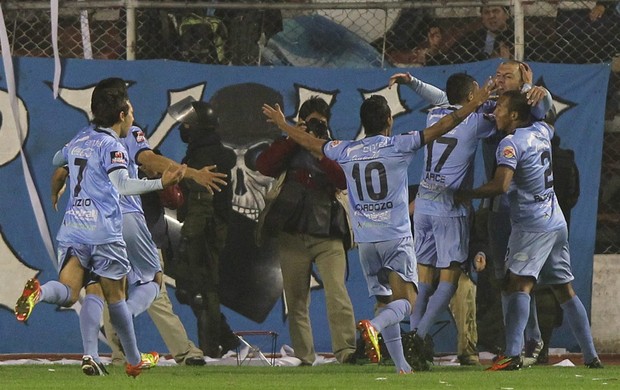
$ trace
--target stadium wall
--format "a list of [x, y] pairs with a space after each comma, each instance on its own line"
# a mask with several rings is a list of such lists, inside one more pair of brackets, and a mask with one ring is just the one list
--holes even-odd
[[[175, 121], [165, 112], [169, 105], [190, 94], [197, 99], [225, 102], [221, 115], [226, 126], [222, 138], [240, 157], [259, 143], [272, 141], [280, 132], [266, 125], [259, 108], [262, 103], [282, 102], [286, 116], [294, 117], [300, 99], [317, 93], [331, 101], [333, 108], [332, 126], [334, 139], [352, 139], [360, 134], [359, 107], [364, 97], [376, 93], [386, 95], [395, 116], [394, 133], [423, 129], [428, 105], [408, 88], [387, 89], [388, 79], [397, 69], [327, 69], [272, 67], [223, 67], [160, 60], [138, 61], [64, 60], [59, 99], [53, 98], [51, 85], [54, 73], [53, 59], [14, 58], [17, 104], [12, 112], [5, 76], [0, 81], [0, 180], [4, 186], [0, 192], [1, 213], [0, 268], [0, 353], [79, 353], [81, 349], [77, 312], [80, 306], [62, 310], [44, 304], [37, 306], [27, 327], [16, 322], [11, 311], [26, 279], [37, 274], [43, 282], [57, 278], [55, 260], [46, 250], [42, 236], [49, 229], [52, 242], [63, 215], [52, 209], [49, 199], [52, 156], [88, 121], [90, 91], [101, 78], [116, 76], [131, 81], [129, 90], [137, 121], [145, 130], [153, 147], [160, 147], [164, 154], [178, 161], [184, 156], [185, 147], [176, 131]], [[545, 85], [552, 93], [558, 114], [557, 127], [563, 146], [574, 149], [582, 175], [582, 194], [572, 215], [571, 242], [575, 288], [589, 311], [592, 294], [592, 275], [603, 127], [603, 117], [609, 70], [607, 64], [569, 65], [531, 63], [538, 84]], [[281, 293], [277, 280], [277, 266], [268, 250], [253, 246], [254, 221], [251, 216], [237, 213], [224, 257], [224, 312], [234, 330], [274, 330], [280, 334], [279, 344], [290, 344]], [[499, 61], [490, 60], [478, 63], [409, 69], [414, 76], [441, 87], [451, 73], [466, 71], [481, 82], [494, 73]], [[350, 251], [348, 286], [358, 319], [371, 316], [374, 302], [369, 297], [355, 251]], [[330, 352], [330, 342], [322, 292], [313, 292], [311, 313], [317, 351]], [[147, 315], [140, 315], [136, 320], [141, 349], [165, 351], [165, 347]], [[189, 307], [177, 304], [170, 286], [171, 298], [191, 337], [196, 338], [195, 320]], [[576, 345], [566, 324], [554, 337], [554, 345], [574, 350]], [[455, 351], [454, 330], [437, 342], [439, 352]], [[410, 183], [418, 182], [422, 164], [421, 152], [410, 167]], [[478, 156], [476, 171], [477, 183], [483, 180], [482, 163]], [[25, 166], [30, 170], [34, 192], [29, 192]], [[17, 134], [13, 112], [18, 112], [22, 135]], [[37, 225], [36, 213], [43, 217], [41, 226]], [[33, 199], [35, 195], [41, 199], [41, 209]]]

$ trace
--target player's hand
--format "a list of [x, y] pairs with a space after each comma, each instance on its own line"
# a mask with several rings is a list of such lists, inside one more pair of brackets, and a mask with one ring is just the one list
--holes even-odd
[[55, 211], [58, 211], [58, 201], [59, 199], [65, 191], [66, 187], [66, 184], [62, 186], [57, 193], [52, 193], [51, 198], [53, 207]]
[[413, 80], [413, 76], [409, 73], [397, 73], [390, 77], [388, 85], [388, 88], [390, 88], [395, 84], [407, 84], [412, 82]]
[[456, 190], [453, 194], [453, 198], [454, 202], [457, 206], [462, 204], [466, 205], [470, 202], [470, 198], [468, 197], [466, 192], [462, 190]]
[[473, 101], [480, 105], [487, 101], [491, 95], [496, 92], [497, 88], [496, 83], [494, 78], [490, 77], [485, 84], [485, 85], [478, 89], [474, 94]]
[[173, 165], [171, 164], [166, 169], [163, 173], [161, 178], [162, 184], [164, 188], [171, 186], [180, 182], [183, 178], [187, 169], [187, 165], [183, 164], [178, 166], [178, 168], [172, 170]]
[[523, 82], [527, 84], [533, 84], [533, 72], [529, 65], [527, 63], [523, 62], [519, 64], [519, 71], [520, 71]]
[[409, 73], [396, 73], [396, 74], [391, 77], [390, 76], [390, 81], [388, 83], [388, 89], [393, 87], [392, 86], [395, 84], [408, 84], [413, 81], [413, 76]]
[[546, 97], [548, 92], [544, 87], [538, 86], [533, 86], [531, 89], [526, 92], [526, 96], [530, 105], [533, 106], [537, 105], [539, 101], [540, 101]]
[[486, 267], [486, 256], [484, 252], [478, 252], [475, 256], [473, 260], [473, 265], [475, 272], [479, 272], [483, 271]]
[[267, 122], [273, 123], [282, 129], [283, 126], [286, 122], [284, 115], [278, 103], [273, 107], [267, 104], [263, 104], [262, 110], [263, 114], [267, 117]]
[[216, 171], [217, 167], [216, 165], [210, 165], [212, 166], [207, 166], [197, 171], [197, 172], [192, 178], [196, 183], [206, 188], [210, 194], [213, 194], [213, 191], [221, 192], [221, 187], [229, 185], [225, 179], [228, 177], [227, 174], [218, 172]]

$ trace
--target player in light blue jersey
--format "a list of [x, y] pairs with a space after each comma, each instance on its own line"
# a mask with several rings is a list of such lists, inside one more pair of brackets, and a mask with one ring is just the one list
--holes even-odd
[[[552, 97], [548, 90], [539, 86], [533, 86], [533, 73], [530, 67], [525, 63], [513, 60], [509, 60], [498, 65], [494, 79], [497, 89], [497, 95], [488, 100], [477, 111], [481, 113], [492, 113], [495, 108], [498, 96], [508, 91], [519, 90], [525, 93], [531, 108], [530, 112], [532, 119], [541, 120], [552, 107]], [[488, 209], [489, 257], [494, 270], [496, 279], [502, 283], [504, 275], [504, 258], [510, 233], [509, 203], [506, 195], [500, 195], [485, 200], [485, 204]], [[390, 79], [390, 86], [396, 83], [409, 86], [424, 99], [434, 105], [448, 104], [448, 98], [446, 93], [440, 89], [417, 79], [407, 73], [394, 74]], [[526, 329], [524, 354], [529, 365], [536, 361], [538, 354], [543, 347], [542, 339], [538, 324], [535, 298], [532, 296], [530, 311], [530, 320]], [[495, 154], [499, 141], [505, 136], [497, 131], [496, 134], [484, 139], [482, 143], [482, 152], [487, 179], [492, 179], [496, 167]], [[501, 300], [497, 306], [493, 305], [497, 310], [496, 316], [498, 323], [493, 324], [493, 329], [502, 328], [503, 321], [500, 320], [503, 311], [499, 306], [504, 307], [506, 296], [502, 290], [500, 294]], [[484, 335], [490, 340], [503, 338], [503, 329], [496, 335]]]
[[318, 155], [323, 155], [338, 162], [345, 172], [355, 240], [359, 248], [360, 261], [368, 284], [369, 295], [376, 297], [378, 303], [377, 316], [371, 320], [362, 320], [357, 325], [366, 344], [366, 352], [372, 362], [380, 362], [380, 354], [377, 337], [380, 331], [399, 373], [411, 373], [412, 369], [404, 357], [399, 324], [411, 311], [416, 294], [417, 272], [408, 212], [407, 173], [409, 164], [418, 149], [454, 128], [480, 104], [488, 98], [490, 90], [488, 86], [476, 92], [474, 99], [458, 110], [446, 116], [430, 127], [423, 131], [391, 136], [393, 119], [385, 97], [374, 95], [364, 101], [360, 110], [361, 121], [366, 134], [365, 138], [355, 141], [336, 141], [328, 142], [312, 137], [304, 131], [303, 125], [297, 127], [287, 124], [280, 107], [263, 106], [263, 113], [298, 144]]
[[[120, 203], [123, 220], [122, 234], [131, 268], [127, 278], [128, 285], [127, 298], [127, 305], [130, 313], [134, 317], [145, 311], [159, 295], [162, 283], [162, 272], [158, 252], [147, 226], [139, 195], [121, 195]], [[129, 178], [138, 179], [138, 167], [142, 165], [154, 173], [161, 173], [169, 166], [178, 166], [176, 162], [153, 152], [143, 131], [138, 126], [132, 126], [126, 137], [119, 139], [128, 155], [127, 167]], [[220, 189], [226, 175], [213, 171], [214, 165], [198, 170], [187, 168], [185, 178], [192, 179], [204, 186], [211, 191]], [[67, 171], [62, 168], [59, 173], [55, 174], [52, 182], [54, 205], [58, 198], [58, 192], [68, 175]], [[88, 338], [85, 342], [85, 354], [92, 357], [94, 361], [99, 361], [98, 348], [98, 340]], [[154, 366], [157, 362], [156, 358], [151, 359], [148, 354], [144, 354], [143, 359], [149, 360], [150, 365]], [[86, 132], [93, 129], [92, 125], [81, 132]], [[109, 324], [106, 316], [105, 325]], [[109, 332], [114, 332], [110, 327]]]
[[[15, 313], [18, 320], [26, 322], [37, 302], [42, 301], [68, 307], [75, 303], [86, 280], [95, 280], [99, 283], [88, 284], [80, 315], [80, 328], [85, 347], [97, 340], [103, 305], [103, 296], [107, 302], [111, 319], [127, 355], [126, 373], [134, 377], [140, 374], [144, 362], [138, 350], [132, 320], [125, 300], [124, 283], [130, 267], [122, 237], [122, 218], [118, 195], [141, 193], [157, 190], [180, 181], [185, 173], [185, 166], [174, 171], [166, 170], [161, 180], [138, 180], [129, 178], [127, 171], [127, 153], [118, 138], [125, 137], [134, 119], [124, 80], [113, 78], [102, 80], [94, 89], [91, 104], [95, 126], [79, 133], [69, 142], [55, 158], [55, 162], [66, 161], [70, 176], [69, 199], [62, 224], [57, 235], [58, 249], [59, 281], [50, 281], [41, 286], [36, 278], [29, 280], [15, 306]], [[81, 368], [87, 375], [105, 375], [105, 367], [85, 352]]]
[[[414, 225], [415, 249], [419, 272], [418, 294], [410, 321], [411, 332], [403, 336], [406, 344], [406, 356], [410, 364], [428, 368], [428, 362], [433, 360], [432, 339], [429, 332], [437, 317], [446, 310], [457, 288], [459, 279], [468, 259], [470, 226], [469, 208], [461, 204], [455, 204], [453, 200], [454, 191], [461, 188], [471, 189], [473, 182], [473, 161], [479, 140], [495, 134], [495, 122], [488, 114], [472, 113], [453, 130], [426, 145], [424, 156], [425, 163], [416, 200], [416, 212], [414, 216]], [[431, 126], [441, 118], [453, 112], [474, 98], [474, 94], [479, 87], [475, 79], [465, 73], [455, 73], [448, 78], [446, 89], [450, 104], [434, 108], [428, 113], [427, 126]], [[439, 270], [439, 283], [436, 289], [433, 288], [435, 277]]]
[[515, 370], [521, 367], [522, 336], [528, 321], [530, 294], [536, 283], [550, 285], [566, 314], [573, 332], [581, 348], [586, 366], [590, 368], [603, 368], [594, 347], [586, 310], [573, 289], [571, 282], [574, 278], [571, 272], [567, 225], [554, 192], [551, 149], [552, 127], [540, 121], [531, 122], [530, 107], [525, 96], [518, 91], [508, 91], [500, 97], [495, 112], [498, 129], [508, 135], [500, 142], [497, 152], [498, 166], [492, 180], [477, 189], [459, 191], [457, 195], [460, 199], [487, 197], [507, 193], [510, 204], [511, 231], [506, 258], [507, 286], [507, 301], [505, 318], [506, 330], [506, 354], [497, 359], [490, 370]]

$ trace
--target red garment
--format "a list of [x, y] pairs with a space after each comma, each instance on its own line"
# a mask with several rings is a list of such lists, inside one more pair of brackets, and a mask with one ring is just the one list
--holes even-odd
[[[277, 177], [285, 170], [289, 168], [289, 163], [292, 156], [302, 148], [291, 139], [282, 137], [273, 142], [270, 147], [261, 153], [258, 157], [256, 163], [257, 170], [263, 175], [273, 177]], [[329, 182], [339, 189], [346, 189], [346, 178], [342, 169], [336, 162], [323, 156], [318, 162], [318, 165], [325, 174]], [[308, 170], [302, 169], [296, 169], [293, 177], [288, 177], [301, 183], [308, 188], [316, 188], [316, 183]]]

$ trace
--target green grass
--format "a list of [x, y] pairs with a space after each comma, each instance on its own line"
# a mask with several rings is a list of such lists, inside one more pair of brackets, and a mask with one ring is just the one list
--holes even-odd
[[514, 372], [484, 372], [482, 367], [434, 367], [432, 371], [405, 375], [395, 375], [393, 366], [351, 366], [329, 365], [314, 367], [254, 367], [218, 366], [196, 367], [158, 367], [141, 375], [137, 379], [128, 378], [120, 367], [108, 367], [110, 375], [105, 377], [88, 377], [82, 374], [78, 365], [55, 365], [0, 366], [0, 386], [1, 390], [14, 389], [104, 389], [108, 390], [135, 389], [147, 390], [158, 389], [176, 390], [181, 389], [348, 389], [360, 390], [371, 389], [443, 389], [447, 388], [470, 389], [573, 389], [620, 388], [620, 366], [608, 366], [602, 370], [594, 370], [578, 367], [559, 367], [539, 366]]

